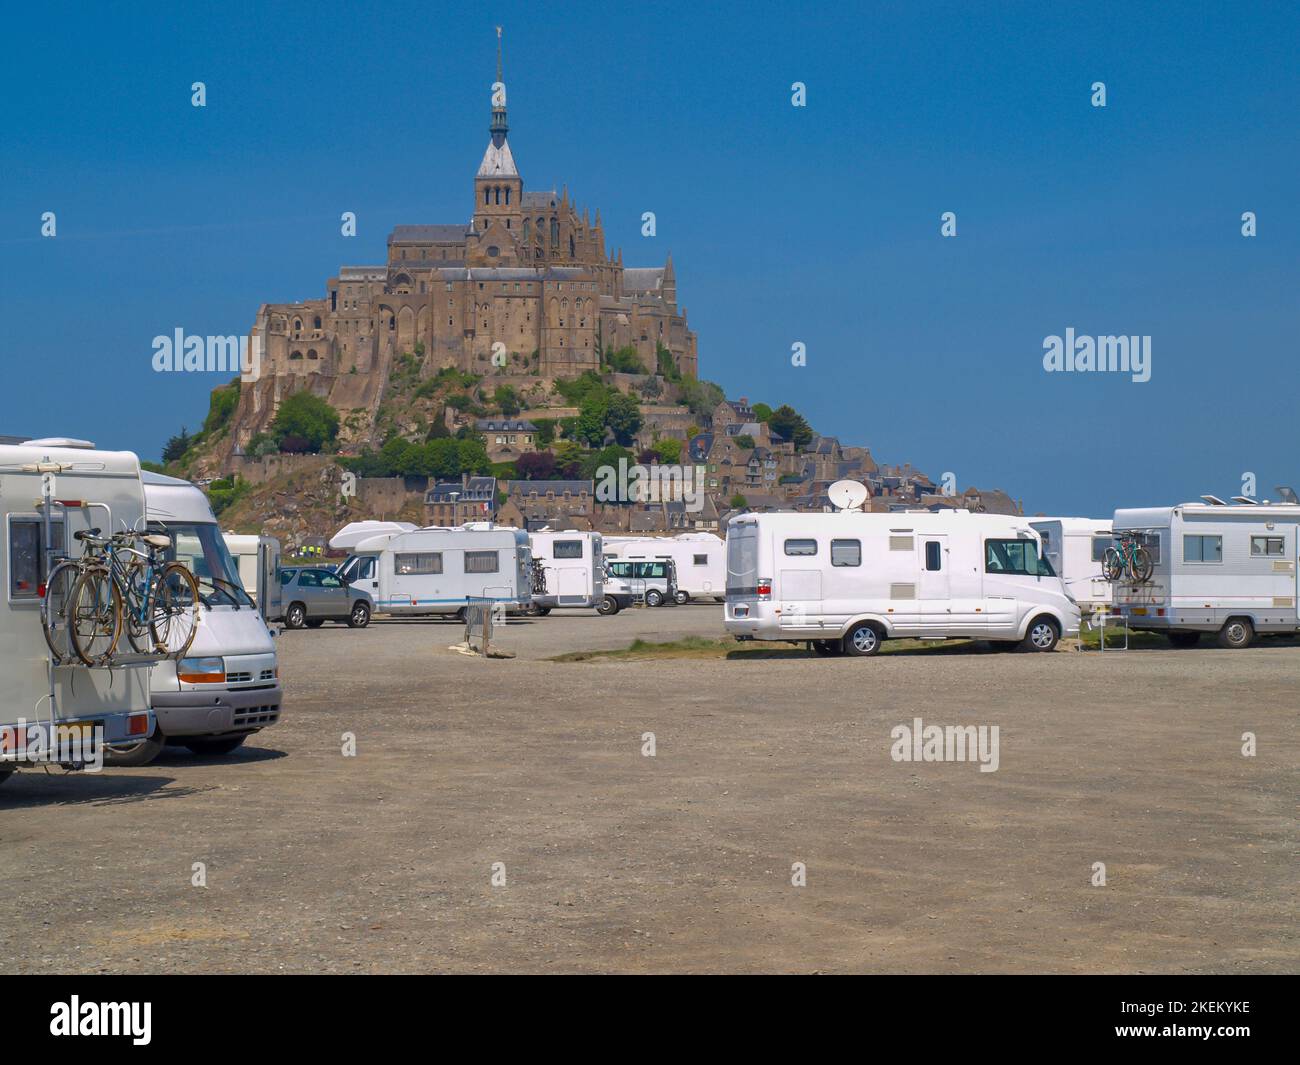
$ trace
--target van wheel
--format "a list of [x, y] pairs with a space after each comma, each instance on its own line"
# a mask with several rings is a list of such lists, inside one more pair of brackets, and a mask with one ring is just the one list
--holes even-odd
[[146, 739], [131, 743], [105, 745], [104, 760], [106, 765], [118, 767], [140, 767], [152, 763], [165, 746], [165, 740], [162, 734], [155, 728], [154, 734]]
[[646, 592], [645, 599], [647, 606], [652, 607], [658, 607], [662, 605], [664, 601], [664, 596], [658, 589], [652, 589]]
[[597, 613], [602, 616], [611, 616], [617, 614], [620, 609], [618, 602], [611, 596], [604, 596], [599, 602], [596, 607]]
[[1255, 633], [1251, 621], [1245, 618], [1234, 618], [1228, 620], [1218, 634], [1217, 641], [1220, 647], [1230, 649], [1240, 649], [1248, 647], [1253, 641]]
[[842, 653], [850, 656], [865, 657], [874, 655], [878, 652], [883, 641], [880, 634], [875, 626], [868, 622], [863, 622], [854, 627], [842, 640]]
[[838, 656], [843, 654], [843, 648], [841, 642], [837, 640], [812, 640], [809, 645], [818, 656]]
[[1059, 640], [1059, 631], [1054, 621], [1045, 617], [1040, 617], [1032, 621], [1020, 645], [1023, 650], [1034, 652], [1045, 652], [1054, 650]]
[[312, 629], [316, 629], [322, 627], [324, 623], [324, 619], [308, 619], [304, 622], [306, 627]]
[[1195, 647], [1199, 642], [1201, 637], [1201, 633], [1196, 631], [1171, 631], [1166, 634], [1169, 641], [1173, 647], [1183, 649]]
[[228, 754], [239, 748], [247, 738], [246, 734], [237, 737], [207, 740], [196, 740], [186, 743], [187, 748], [196, 756], [218, 756]]
[[539, 617], [545, 617], [549, 615], [552, 608], [548, 607], [533, 607], [532, 610], [533, 615]]
[[679, 605], [687, 605], [690, 601], [690, 597], [688, 593], [679, 590], [675, 594], [674, 598], [676, 603]]
[[353, 606], [347, 622], [348, 626], [352, 628], [364, 628], [369, 624], [370, 618], [370, 608], [365, 602], [357, 602]]
[[11, 769], [0, 769], [0, 785], [11, 776], [15, 771]]
[[286, 610], [284, 616], [284, 623], [286, 628], [293, 629], [301, 629], [305, 626], [306, 620], [305, 607], [300, 603], [293, 603]]

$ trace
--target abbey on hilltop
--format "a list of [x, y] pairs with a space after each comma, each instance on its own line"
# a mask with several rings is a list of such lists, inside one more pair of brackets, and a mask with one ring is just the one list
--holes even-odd
[[[600, 368], [600, 351], [633, 347], [646, 370], [654, 373], [665, 350], [681, 375], [697, 376], [697, 341], [678, 302], [671, 254], [662, 267], [625, 268], [621, 251], [607, 254], [600, 212], [593, 218], [564, 192], [526, 190], [509, 144], [505, 94], [498, 43], [497, 82], [493, 89], [489, 143], [473, 180], [473, 214], [466, 223], [397, 226], [388, 237], [386, 264], [342, 267], [328, 282], [324, 299], [261, 305], [251, 336], [261, 339], [262, 376], [277, 380], [272, 395], [259, 396], [264, 411], [297, 387], [308, 386], [340, 408], [366, 407], [369, 389], [357, 378], [386, 377], [392, 359], [407, 352], [418, 357], [426, 375], [448, 366], [480, 374], [569, 377]], [[293, 385], [300, 374], [334, 379], [329, 386], [319, 378]]]

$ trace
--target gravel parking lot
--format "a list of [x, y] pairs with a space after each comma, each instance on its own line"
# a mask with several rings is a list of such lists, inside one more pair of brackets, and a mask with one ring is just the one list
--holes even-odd
[[[170, 752], [149, 768], [77, 775], [20, 773], [0, 788], [0, 888], [11, 916], [0, 931], [0, 968], [7, 972], [847, 971], [892, 972], [1283, 972], [1297, 969], [1295, 835], [1299, 646], [1051, 655], [908, 652], [867, 660], [818, 658], [793, 650], [757, 657], [545, 662], [564, 651], [722, 633], [719, 607], [695, 605], [602, 617], [573, 611], [506, 625], [498, 640], [519, 657], [492, 662], [448, 652], [462, 631], [452, 623], [394, 622], [286, 633], [278, 640], [288, 698], [282, 723], [221, 760]], [[919, 716], [926, 724], [999, 726], [1000, 756], [996, 773], [968, 763], [893, 761], [891, 730]], [[205, 863], [207, 887], [192, 886], [194, 862]], [[1244, 732], [1257, 736], [1257, 755], [1242, 756]], [[794, 862], [806, 865], [806, 887], [792, 885]], [[356, 757], [343, 757], [344, 733], [356, 735]], [[1094, 863], [1105, 863], [1106, 885], [1094, 887]], [[643, 756], [643, 734], [654, 733], [655, 756]]]

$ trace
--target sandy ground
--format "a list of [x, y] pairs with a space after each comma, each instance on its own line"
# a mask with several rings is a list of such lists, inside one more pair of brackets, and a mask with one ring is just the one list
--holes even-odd
[[[909, 653], [864, 660], [817, 658], [801, 653], [763, 659], [543, 662], [559, 652], [721, 631], [719, 607], [693, 606], [600, 617], [572, 612], [506, 626], [499, 638], [518, 658], [491, 662], [448, 653], [461, 631], [451, 624], [400, 622], [286, 633], [279, 640], [288, 698], [283, 722], [224, 759], [199, 760], [180, 749], [147, 768], [76, 775], [21, 773], [0, 787], [0, 892], [11, 918], [0, 927], [0, 970], [11, 972], [525, 971], [1274, 972], [1297, 969], [1296, 783], [1300, 646], [1050, 655]], [[1000, 767], [892, 761], [890, 730], [919, 716], [927, 723], [999, 726]], [[1245, 731], [1257, 734], [1258, 755], [1242, 757]], [[205, 863], [207, 887], [191, 886], [193, 863]], [[793, 863], [806, 865], [806, 886], [792, 886]], [[357, 757], [340, 753], [347, 732], [356, 735]], [[1105, 863], [1106, 886], [1091, 885], [1096, 862]], [[641, 754], [649, 731], [657, 753]]]

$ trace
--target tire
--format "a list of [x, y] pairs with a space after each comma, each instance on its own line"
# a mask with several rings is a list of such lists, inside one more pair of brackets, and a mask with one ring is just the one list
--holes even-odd
[[611, 596], [606, 595], [602, 598], [596, 607], [596, 612], [602, 616], [612, 616], [618, 613], [621, 609], [617, 601]]
[[115, 652], [123, 626], [121, 593], [106, 568], [101, 566], [92, 566], [83, 570], [73, 586], [70, 597], [70, 610], [72, 618], [69, 628], [69, 638], [72, 651], [84, 664], [92, 666], [106, 663]]
[[1255, 633], [1252, 622], [1246, 618], [1230, 618], [1219, 632], [1217, 638], [1218, 645], [1222, 648], [1229, 649], [1243, 649], [1249, 647], [1254, 639]]
[[674, 599], [677, 605], [687, 605], [690, 601], [690, 595], [684, 591], [679, 590], [675, 594]]
[[1116, 547], [1107, 547], [1104, 553], [1102, 564], [1102, 572], [1107, 581], [1113, 583], [1118, 583], [1124, 575], [1125, 567], [1124, 558]]
[[551, 611], [551, 607], [535, 607], [533, 611], [534, 615], [538, 617], [545, 617], [549, 615]]
[[56, 664], [69, 660], [76, 656], [71, 646], [68, 628], [68, 609], [71, 602], [71, 595], [79, 570], [76, 562], [64, 561], [55, 566], [49, 575], [40, 609], [42, 628], [47, 644]]
[[646, 605], [649, 607], [659, 607], [663, 605], [665, 598], [663, 594], [657, 589], [650, 589], [645, 596]]
[[840, 640], [814, 640], [809, 642], [812, 649], [818, 656], [834, 657], [842, 655], [844, 651]]
[[149, 628], [156, 647], [165, 648], [167, 655], [178, 660], [191, 648], [197, 633], [199, 608], [201, 603], [199, 587], [194, 574], [184, 565], [174, 562], [164, 568], [154, 590], [155, 600], [151, 610]]
[[285, 627], [289, 629], [303, 629], [307, 622], [304, 604], [294, 602], [285, 610], [283, 619]]
[[154, 761], [165, 745], [165, 739], [155, 727], [154, 735], [133, 743], [106, 745], [104, 760], [106, 765], [120, 767], [138, 767], [147, 765]]
[[1134, 550], [1133, 561], [1133, 577], [1139, 584], [1150, 580], [1153, 572], [1153, 560], [1150, 552], [1146, 547], [1139, 546]]
[[194, 740], [184, 744], [195, 756], [219, 756], [231, 753], [243, 745], [247, 738], [246, 734], [241, 736], [222, 739]]
[[352, 608], [347, 620], [347, 624], [349, 628], [364, 628], [368, 626], [371, 614], [370, 608], [364, 601], [359, 601], [353, 604]]
[[1171, 631], [1166, 634], [1169, 641], [1173, 647], [1183, 649], [1195, 647], [1199, 643], [1202, 633], [1195, 631]]
[[305, 626], [310, 629], [317, 629], [323, 626], [325, 619], [307, 619], [305, 622]]
[[11, 769], [0, 769], [0, 784], [3, 784], [15, 771]]
[[877, 654], [883, 641], [882, 636], [874, 625], [869, 622], [862, 622], [853, 627], [842, 639], [842, 654], [855, 657], [868, 657]]
[[1060, 638], [1060, 632], [1056, 623], [1051, 619], [1045, 616], [1040, 616], [1032, 620], [1027, 629], [1026, 634], [1020, 645], [1021, 649], [1028, 652], [1047, 652], [1055, 650]]

